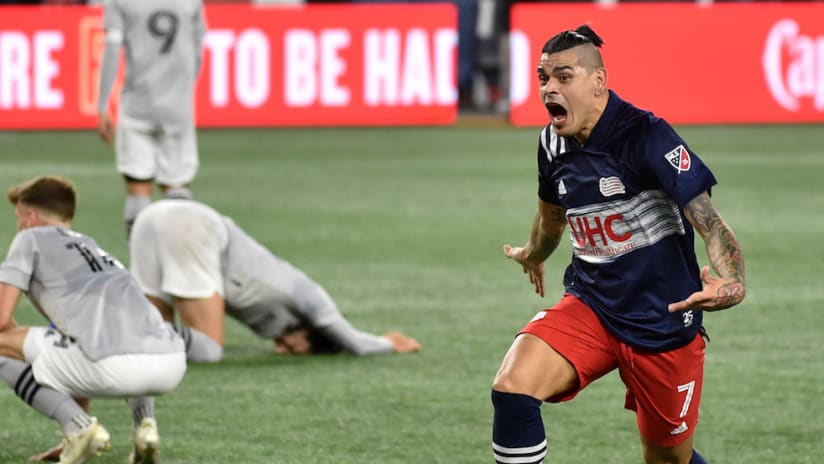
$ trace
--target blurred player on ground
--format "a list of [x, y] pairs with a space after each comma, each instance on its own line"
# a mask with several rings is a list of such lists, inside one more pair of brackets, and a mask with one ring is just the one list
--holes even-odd
[[[194, 89], [201, 62], [201, 50], [205, 29], [202, 0], [104, 0], [104, 15], [105, 45], [101, 59], [98, 110], [98, 132], [106, 143], [115, 142], [117, 169], [125, 177], [127, 194], [124, 210], [127, 238], [133, 221], [139, 211], [151, 201], [154, 183], [163, 191], [172, 188], [187, 188], [197, 172], [199, 160], [194, 119]], [[120, 96], [117, 128], [109, 111], [109, 97], [117, 73], [121, 46], [125, 53], [125, 82]]]
[[230, 219], [204, 204], [188, 199], [164, 199], [151, 204], [140, 213], [135, 221], [130, 246], [131, 271], [145, 293], [161, 312], [167, 321], [174, 321], [174, 312], [179, 313], [182, 324], [175, 326], [186, 342], [189, 361], [216, 362], [222, 358], [224, 339], [224, 312], [238, 320], [260, 336], [274, 341], [276, 353], [297, 354], [344, 351], [359, 355], [418, 351], [421, 347], [417, 341], [396, 331], [379, 336], [357, 330], [345, 319], [328, 293], [318, 284], [289, 263], [277, 257], [247, 234]]
[[[14, 208], [18, 232], [0, 269], [0, 377], [12, 387], [17, 395], [35, 409], [59, 422], [65, 436], [60, 463], [79, 463], [110, 448], [109, 433], [72, 398], [125, 398], [134, 416], [132, 463], [155, 462], [160, 450], [152, 396], [173, 391], [182, 379], [186, 369], [183, 340], [166, 325], [130, 275], [116, 259], [104, 252], [92, 238], [71, 230], [76, 202], [74, 186], [66, 179], [48, 176], [33, 179], [10, 189], [7, 196]], [[11, 316], [23, 291], [31, 302], [55, 327], [17, 327]]]
[[[565, 227], [569, 224], [573, 255], [564, 277], [565, 294], [554, 307], [539, 312], [514, 340], [493, 382], [492, 401], [494, 406], [493, 451], [497, 463], [539, 463], [545, 460], [547, 441], [540, 409], [542, 401], [557, 402], [572, 400], [588, 384], [617, 368], [626, 387], [626, 408], [635, 411], [646, 464], [707, 464], [692, 447], [702, 387], [705, 344], [701, 313], [728, 308], [741, 302], [745, 295], [743, 255], [733, 233], [712, 204], [709, 193], [717, 179], [665, 121], [620, 99], [607, 85], [607, 75], [599, 49], [604, 41], [589, 27], [584, 26], [555, 35], [544, 45], [537, 70], [542, 100], [551, 122], [541, 133], [538, 150], [539, 202], [528, 240], [523, 247], [504, 246], [504, 254], [521, 265], [539, 295], [544, 296], [544, 262], [559, 244]], [[700, 271], [694, 251], [694, 230], [703, 238], [711, 266], [720, 277], [713, 276], [707, 266]], [[605, 426], [595, 421], [594, 432]]]

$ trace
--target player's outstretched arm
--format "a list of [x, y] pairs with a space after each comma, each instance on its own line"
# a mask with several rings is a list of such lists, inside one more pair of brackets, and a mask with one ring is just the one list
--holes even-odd
[[688, 203], [684, 210], [685, 215], [695, 229], [703, 239], [712, 268], [719, 276], [712, 275], [707, 265], [701, 271], [701, 278], [704, 286], [702, 290], [691, 295], [685, 300], [671, 304], [668, 309], [672, 312], [688, 309], [698, 309], [706, 311], [722, 310], [740, 303], [746, 295], [744, 258], [743, 254], [732, 230], [726, 223], [715, 208], [708, 193], [704, 192]]
[[504, 254], [522, 265], [523, 272], [527, 274], [536, 291], [541, 297], [545, 296], [544, 277], [544, 267], [543, 263], [557, 247], [560, 242], [566, 223], [565, 209], [559, 205], [549, 203], [539, 200], [538, 209], [532, 224], [529, 239], [523, 247], [513, 247], [507, 243], [503, 247]]

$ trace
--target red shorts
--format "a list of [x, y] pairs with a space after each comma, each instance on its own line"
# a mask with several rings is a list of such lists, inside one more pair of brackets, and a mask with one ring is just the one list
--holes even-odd
[[684, 347], [661, 353], [645, 351], [630, 346], [618, 340], [603, 327], [594, 311], [577, 298], [567, 294], [554, 307], [540, 312], [521, 332], [538, 336], [569, 361], [577, 372], [579, 383], [576, 388], [547, 399], [551, 403], [571, 400], [590, 383], [617, 368], [621, 378], [627, 388], [625, 407], [636, 412], [639, 431], [645, 438], [662, 447], [676, 446], [692, 435], [698, 420], [698, 412], [702, 387], [705, 343], [701, 335]]

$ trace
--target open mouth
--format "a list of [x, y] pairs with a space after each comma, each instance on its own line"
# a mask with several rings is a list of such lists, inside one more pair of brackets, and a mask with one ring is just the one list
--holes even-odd
[[567, 111], [564, 107], [557, 103], [549, 102], [545, 105], [551, 117], [551, 120], [554, 124], [561, 123], [566, 120], [567, 115]]

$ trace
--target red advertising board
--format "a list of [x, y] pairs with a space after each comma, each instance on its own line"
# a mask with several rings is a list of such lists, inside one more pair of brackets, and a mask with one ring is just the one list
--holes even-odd
[[[197, 125], [216, 127], [247, 126], [399, 125], [448, 124], [456, 119], [457, 14], [452, 4], [370, 4], [282, 6], [244, 5], [207, 5], [206, 12], [208, 27], [196, 99]], [[99, 59], [102, 46], [101, 9], [82, 7], [0, 7], [0, 128], [87, 128], [95, 126]]]
[[542, 4], [515, 4], [511, 16], [510, 75], [511, 121], [517, 125], [545, 125], [548, 117], [538, 95], [539, 83], [535, 71], [543, 44], [555, 33], [588, 23], [604, 40], [603, 54], [608, 75], [608, 85], [622, 97], [675, 123], [763, 123], [824, 122], [824, 3], [735, 3], [710, 4], [682, 3], [620, 3], [612, 5], [552, 3]]

